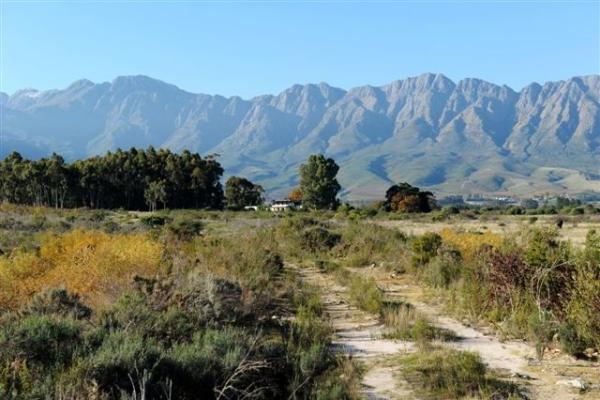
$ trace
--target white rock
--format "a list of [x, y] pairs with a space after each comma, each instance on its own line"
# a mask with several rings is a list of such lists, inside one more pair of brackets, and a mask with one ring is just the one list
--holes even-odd
[[578, 389], [583, 390], [587, 389], [587, 384], [580, 378], [574, 378], [576, 379], [568, 380], [561, 380], [556, 382], [557, 385], [562, 385], [571, 386]]

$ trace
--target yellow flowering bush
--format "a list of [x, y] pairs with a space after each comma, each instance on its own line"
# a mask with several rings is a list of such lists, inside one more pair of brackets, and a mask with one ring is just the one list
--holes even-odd
[[472, 261], [479, 250], [484, 245], [498, 247], [502, 245], [503, 239], [502, 235], [493, 233], [489, 230], [481, 233], [477, 232], [456, 231], [452, 229], [446, 228], [441, 231], [440, 234], [444, 243], [451, 245], [460, 251], [463, 259], [467, 262]]
[[126, 234], [111, 235], [97, 230], [75, 230], [61, 235], [46, 234], [42, 237], [40, 250], [36, 252], [16, 251], [8, 257], [0, 258], [0, 309], [12, 309], [26, 302], [36, 293], [45, 288], [63, 287], [69, 291], [80, 295], [84, 301], [91, 305], [104, 305], [114, 300], [130, 282], [131, 277], [135, 274], [149, 276], [159, 273], [163, 248], [160, 243], [142, 234]]

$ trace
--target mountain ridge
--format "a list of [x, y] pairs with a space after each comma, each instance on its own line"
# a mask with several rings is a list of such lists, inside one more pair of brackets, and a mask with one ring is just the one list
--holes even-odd
[[297, 182], [297, 165], [312, 153], [321, 152], [335, 158], [342, 167], [340, 178], [347, 199], [377, 198], [390, 182], [406, 180], [441, 193], [481, 192], [523, 195], [528, 193], [600, 191], [597, 166], [600, 161], [600, 75], [589, 75], [551, 82], [530, 84], [517, 91], [505, 85], [498, 85], [476, 78], [467, 78], [454, 82], [442, 74], [427, 73], [379, 86], [364, 85], [346, 90], [325, 83], [294, 85], [275, 95], [262, 95], [247, 99], [188, 92], [170, 84], [142, 75], [117, 77], [112, 82], [94, 83], [88, 80], [77, 80], [63, 90], [38, 91], [33, 89], [17, 91], [11, 96], [0, 94], [0, 103], [4, 115], [2, 156], [12, 150], [22, 151], [26, 156], [37, 157], [56, 151], [71, 159], [94, 155], [119, 148], [152, 146], [219, 154], [228, 173], [244, 175], [262, 184], [275, 195], [282, 195]]

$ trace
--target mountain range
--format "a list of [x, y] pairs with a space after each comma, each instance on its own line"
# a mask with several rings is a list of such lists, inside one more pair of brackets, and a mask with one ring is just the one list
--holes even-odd
[[293, 86], [276, 95], [265, 95], [247, 99], [190, 93], [170, 84], [144, 76], [124, 76], [103, 84], [80, 79], [63, 90], [21, 90], [11, 95], [0, 93], [2, 116], [0, 158], [14, 150], [33, 159], [56, 151], [69, 160], [91, 156], [120, 148], [155, 146], [179, 151], [185, 149], [205, 154], [218, 153], [227, 175], [241, 175], [263, 185], [271, 196], [281, 196], [297, 183], [297, 167], [312, 153], [323, 153], [335, 159], [341, 167], [339, 176], [344, 198], [351, 200], [380, 198], [391, 184], [403, 181], [443, 194], [509, 194], [520, 196], [547, 193], [600, 192], [600, 75], [574, 77], [564, 81], [531, 84], [518, 91], [478, 79], [465, 79], [455, 82], [441, 74], [428, 73], [380, 86], [363, 86], [345, 90], [324, 83]]

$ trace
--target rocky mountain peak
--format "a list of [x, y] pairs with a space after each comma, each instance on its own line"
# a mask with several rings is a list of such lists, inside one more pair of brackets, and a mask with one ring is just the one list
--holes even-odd
[[[26, 156], [38, 156], [58, 151], [70, 158], [80, 158], [118, 148], [150, 145], [219, 154], [228, 173], [248, 176], [274, 192], [287, 190], [296, 180], [296, 165], [313, 152], [324, 152], [336, 158], [345, 171], [341, 178], [347, 196], [359, 198], [378, 192], [392, 181], [408, 181], [449, 193], [461, 190], [523, 193], [538, 190], [600, 190], [600, 183], [588, 177], [597, 176], [597, 166], [600, 161], [600, 75], [590, 75], [541, 84], [533, 83], [516, 92], [509, 87], [474, 78], [463, 79], [456, 83], [440, 73], [427, 73], [378, 86], [367, 85], [345, 90], [323, 83], [294, 85], [278, 94], [260, 96], [247, 100], [187, 92], [175, 86], [143, 75], [118, 77], [111, 82], [96, 84], [88, 80], [78, 80], [65, 89], [52, 91], [22, 90], [10, 96], [0, 95], [5, 113], [3, 153], [19, 149]], [[563, 180], [551, 180], [539, 168], [561, 168]]]

